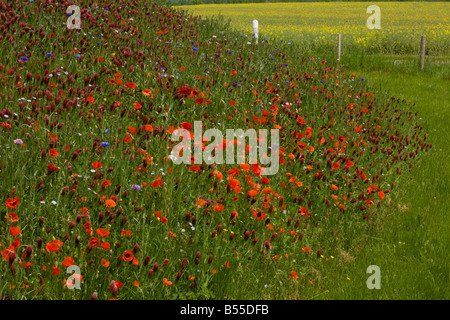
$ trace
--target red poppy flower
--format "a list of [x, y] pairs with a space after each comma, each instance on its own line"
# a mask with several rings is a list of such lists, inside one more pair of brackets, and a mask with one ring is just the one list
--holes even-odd
[[93, 163], [92, 164], [93, 168], [97, 170], [98, 169], [100, 169], [103, 165], [103, 164], [97, 161]]
[[102, 181], [101, 185], [103, 186], [101, 187], [106, 187], [111, 185], [111, 184], [110, 180], [104, 180], [106, 181]]
[[101, 263], [102, 266], [106, 268], [109, 267], [110, 263], [108, 260], [102, 258]]
[[19, 220], [17, 213], [13, 212], [11, 212], [7, 214], [9, 215], [4, 217], [9, 219], [9, 221], [14, 222], [20, 221]]
[[189, 167], [189, 170], [195, 172], [201, 169], [200, 168], [198, 165], [193, 165]]
[[59, 155], [58, 151], [57, 150], [52, 148], [52, 149], [49, 150], [49, 156], [52, 157], [58, 157]]
[[52, 267], [52, 273], [55, 277], [56, 276], [60, 273], [60, 269], [56, 267]]
[[19, 203], [19, 199], [17, 196], [13, 199], [8, 198], [6, 202], [6, 207], [12, 209], [16, 208]]
[[89, 239], [88, 243], [91, 249], [92, 248], [93, 248], [99, 245], [99, 239], [95, 237], [91, 237], [93, 238]]
[[63, 242], [56, 239], [51, 242], [46, 244], [46, 248], [47, 252], [54, 252], [59, 251], [59, 250], [61, 246], [62, 248]]
[[10, 232], [13, 237], [15, 237], [19, 235], [20, 235], [21, 231], [20, 228], [16, 227], [10, 227]]
[[110, 249], [110, 243], [108, 242], [103, 242], [101, 245], [102, 249], [106, 250]]
[[187, 122], [182, 122], [181, 124], [184, 129], [189, 130], [192, 128], [192, 124]]
[[128, 251], [124, 252], [123, 256], [123, 260], [126, 261], [131, 261], [133, 259], [133, 255], [131, 251], [129, 249]]
[[133, 235], [132, 231], [130, 230], [122, 230], [121, 233], [122, 238], [124, 236], [128, 237]]
[[126, 82], [125, 87], [133, 89], [137, 88], [137, 86], [133, 83], [127, 83]]
[[102, 237], [108, 237], [110, 233], [108, 230], [102, 228], [98, 228], [96, 231], [99, 236]]
[[73, 258], [69, 256], [70, 257], [66, 257], [62, 263], [63, 266], [68, 267], [75, 264]]
[[116, 206], [116, 202], [115, 201], [111, 199], [107, 199], [105, 202], [105, 205], [110, 208], [112, 208]]
[[148, 132], [153, 132], [153, 126], [151, 125], [146, 125], [148, 124], [144, 125], [144, 130]]

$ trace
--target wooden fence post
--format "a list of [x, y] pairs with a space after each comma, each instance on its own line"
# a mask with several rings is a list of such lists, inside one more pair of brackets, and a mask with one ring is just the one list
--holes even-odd
[[338, 40], [337, 55], [337, 60], [340, 61], [341, 57], [341, 34], [338, 34]]
[[425, 53], [426, 41], [426, 37], [424, 36], [422, 36], [421, 41], [420, 59], [420, 70], [424, 70], [425, 58]]
[[253, 34], [255, 38], [256, 42], [257, 45], [258, 43], [258, 20], [253, 20]]

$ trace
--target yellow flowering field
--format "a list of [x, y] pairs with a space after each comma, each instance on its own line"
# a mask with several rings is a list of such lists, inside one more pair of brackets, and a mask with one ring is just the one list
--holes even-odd
[[[350, 53], [355, 50], [364, 51], [368, 53], [417, 54], [420, 49], [421, 36], [425, 35], [427, 39], [427, 47], [432, 55], [449, 54], [450, 34], [450, 4], [443, 2], [378, 2], [370, 3], [366, 2], [322, 3], [270, 3], [248, 4], [221, 4], [186, 6], [180, 7], [185, 10], [206, 17], [221, 15], [226, 19], [231, 19], [231, 27], [240, 30], [248, 35], [252, 35], [252, 20], [259, 20], [259, 37], [275, 38], [287, 41], [294, 40], [303, 44], [305, 48], [313, 51], [320, 50], [336, 50], [337, 36], [341, 32], [343, 53]], [[380, 7], [381, 29], [367, 29], [367, 19], [372, 15], [366, 11], [369, 5], [376, 5]]]

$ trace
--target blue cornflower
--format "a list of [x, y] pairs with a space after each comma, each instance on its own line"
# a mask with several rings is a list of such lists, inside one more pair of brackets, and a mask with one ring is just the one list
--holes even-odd
[[198, 51], [198, 48], [196, 47], [192, 47], [193, 52], [194, 51]]
[[28, 58], [24, 56], [20, 57], [20, 59], [24, 61], [28, 61]]
[[101, 146], [104, 147], [108, 147], [109, 146], [109, 142], [101, 142]]

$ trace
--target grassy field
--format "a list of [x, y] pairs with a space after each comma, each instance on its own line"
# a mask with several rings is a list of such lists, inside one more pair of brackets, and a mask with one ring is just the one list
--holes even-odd
[[[397, 195], [391, 206], [382, 213], [384, 222], [378, 231], [373, 234], [365, 247], [355, 256], [355, 260], [341, 269], [326, 270], [327, 275], [336, 271], [324, 287], [329, 292], [317, 298], [344, 299], [448, 299], [450, 295], [448, 287], [449, 279], [448, 248], [450, 229], [450, 220], [446, 208], [450, 205], [450, 201], [447, 182], [450, 178], [449, 153], [449, 143], [446, 136], [450, 129], [449, 123], [442, 120], [449, 116], [449, 99], [445, 92], [449, 92], [450, 82], [448, 65], [429, 64], [427, 72], [418, 72], [417, 67], [417, 59], [394, 56], [379, 56], [363, 58], [351, 55], [346, 57], [347, 70], [364, 77], [376, 87], [387, 89], [389, 94], [401, 99], [406, 99], [415, 103], [415, 108], [422, 116], [423, 125], [429, 134], [429, 140], [433, 145], [433, 149], [421, 161], [418, 165], [419, 170], [412, 172], [408, 180], [398, 186]], [[383, 277], [381, 290], [366, 290], [364, 282], [367, 278], [366, 267], [373, 264], [379, 266]], [[394, 65], [400, 59], [405, 62]]]
[[[276, 38], [287, 42], [294, 41], [300, 44], [302, 49], [308, 52], [317, 52], [323, 50], [330, 52], [335, 52], [337, 44], [337, 34], [342, 33], [342, 47], [343, 53], [356, 53], [362, 50], [367, 53], [398, 54], [419, 53], [421, 36], [425, 35], [427, 39], [427, 47], [433, 55], [448, 54], [450, 39], [450, 4], [445, 2], [428, 3], [424, 2], [341, 2], [337, 3], [325, 2], [314, 3], [276, 3], [213, 5], [198, 5], [182, 6], [178, 8], [200, 15], [205, 18], [220, 15], [226, 20], [231, 19], [231, 27], [241, 31], [248, 35], [252, 35], [252, 22], [255, 18], [259, 23], [259, 37]], [[376, 5], [380, 7], [381, 29], [367, 29], [367, 19], [372, 15], [367, 13], [368, 5]]]
[[[448, 299], [448, 233], [448, 152], [447, 131], [449, 71], [445, 54], [431, 57], [423, 72], [418, 71], [417, 55], [370, 55], [363, 49], [336, 62], [335, 52], [327, 52], [326, 46], [315, 52], [301, 52], [301, 44], [262, 39], [258, 45], [249, 43], [249, 38], [212, 20], [203, 20], [155, 3], [102, 0], [95, 3], [85, 0], [77, 3], [83, 9], [81, 30], [63, 29], [68, 18], [64, 4], [14, 2], [0, 18], [5, 30], [0, 37], [1, 124], [0, 131], [0, 296], [4, 299], [352, 299]], [[276, 175], [263, 176], [263, 164], [194, 164], [192, 158], [182, 165], [174, 162], [175, 129], [187, 130], [206, 155], [215, 157], [226, 144], [239, 144], [239, 140], [196, 139], [193, 123], [201, 120], [205, 129], [278, 129], [281, 137], [276, 155], [281, 167]], [[366, 283], [370, 264], [381, 267], [381, 290], [368, 290]], [[69, 289], [74, 282], [80, 284], [80, 290]], [[69, 280], [71, 266], [78, 268]]]

